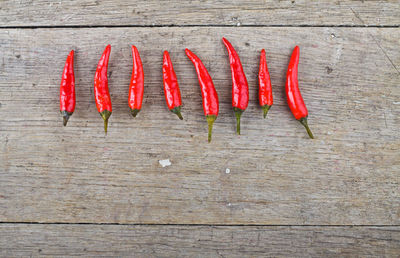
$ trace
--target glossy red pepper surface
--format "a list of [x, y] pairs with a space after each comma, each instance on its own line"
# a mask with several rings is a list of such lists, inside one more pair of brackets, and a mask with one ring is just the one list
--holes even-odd
[[75, 108], [76, 101], [75, 92], [75, 87], [74, 64], [74, 50], [72, 50], [68, 56], [66, 61], [62, 75], [61, 83], [60, 88], [60, 111], [63, 117], [63, 125], [66, 126], [69, 118], [73, 113]]
[[94, 92], [97, 109], [104, 121], [104, 128], [106, 134], [107, 132], [108, 120], [112, 112], [111, 100], [108, 87], [108, 76], [107, 74], [109, 58], [111, 50], [111, 46], [107, 45], [98, 63], [97, 69], [95, 74], [94, 83]]
[[200, 59], [193, 53], [189, 49], [185, 49], [185, 52], [188, 57], [193, 63], [197, 73], [202, 95], [203, 103], [203, 109], [209, 126], [208, 139], [209, 143], [211, 140], [212, 126], [218, 115], [219, 109], [219, 103], [218, 96], [213, 83], [212, 79], [204, 65]]
[[262, 48], [260, 57], [259, 76], [259, 103], [262, 107], [263, 109], [264, 119], [266, 116], [268, 111], [273, 104], [273, 99], [271, 82], [266, 59], [266, 54], [264, 48], [263, 50]]
[[163, 77], [164, 91], [167, 104], [169, 110], [177, 115], [179, 119], [183, 120], [181, 113], [181, 106], [182, 104], [180, 91], [177, 79], [168, 51], [164, 51], [163, 62]]
[[129, 106], [131, 110], [132, 117], [136, 117], [137, 113], [141, 110], [143, 97], [144, 87], [144, 75], [142, 63], [139, 53], [137, 49], [133, 44], [132, 46], [132, 52], [133, 64], [132, 73], [129, 90], [129, 97], [128, 95], [129, 102]]
[[240, 134], [240, 118], [242, 113], [244, 112], [248, 105], [249, 99], [249, 93], [248, 84], [239, 56], [235, 50], [232, 45], [227, 39], [223, 38], [223, 42], [225, 45], [229, 55], [229, 59], [230, 63], [232, 80], [232, 106], [234, 107], [234, 111], [236, 116], [237, 124], [237, 133]]
[[299, 89], [298, 80], [298, 68], [300, 53], [299, 47], [297, 45], [294, 49], [289, 63], [287, 72], [286, 89], [287, 102], [295, 118], [301, 122], [305, 127], [310, 138], [314, 138], [312, 133], [307, 124], [308, 111], [304, 102], [301, 94]]

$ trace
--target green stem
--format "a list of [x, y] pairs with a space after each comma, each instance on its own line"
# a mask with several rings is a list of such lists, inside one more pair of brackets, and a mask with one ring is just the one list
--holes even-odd
[[112, 112], [108, 111], [109, 110], [105, 110], [100, 113], [100, 114], [104, 121], [104, 130], [106, 135], [107, 135], [108, 121], [109, 117], [110, 117]]
[[240, 135], [240, 120], [241, 116], [244, 111], [245, 110], [242, 110], [238, 108], [236, 108], [235, 106], [234, 111], [236, 117], [237, 125], [237, 130], [236, 130], [238, 135]]
[[172, 109], [171, 108], [171, 112], [175, 113], [179, 118], [181, 120], [183, 120], [183, 118], [181, 114], [181, 106], [178, 106], [176, 107]]
[[314, 139], [314, 137], [308, 125], [307, 118], [308, 117], [303, 117], [305, 118], [300, 118], [299, 121], [306, 129], [306, 130], [308, 134], [311, 139]]
[[65, 111], [60, 111], [61, 115], [62, 113], [63, 119], [63, 125], [66, 126], [68, 121], [70, 117], [70, 115], [71, 117], [73, 113], [72, 112], [68, 112], [64, 110]]
[[141, 109], [131, 109], [131, 115], [134, 117], [136, 117], [140, 110]]
[[217, 117], [214, 115], [207, 115], [206, 117], [208, 124], [208, 142], [211, 142], [212, 136], [212, 132], [213, 124]]
[[272, 105], [264, 105], [263, 107], [262, 105], [264, 119], [265, 119], [269, 110], [271, 106]]

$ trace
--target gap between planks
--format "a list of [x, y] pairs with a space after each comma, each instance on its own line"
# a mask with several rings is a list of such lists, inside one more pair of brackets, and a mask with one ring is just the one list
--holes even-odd
[[66, 28], [152, 28], [175, 27], [179, 28], [190, 27], [202, 27], [225, 28], [247, 27], [254, 28], [274, 28], [278, 27], [299, 28], [400, 28], [400, 24], [394, 25], [354, 25], [350, 24], [340, 25], [310, 25], [306, 24], [288, 25], [281, 25], [277, 24], [267, 25], [261, 25], [243, 24], [239, 26], [235, 25], [227, 25], [209, 24], [205, 25], [199, 24], [179, 25], [169, 24], [164, 25], [160, 24], [161, 25], [58, 25], [48, 26], [44, 25], [30, 26], [0, 26], [0, 29], [48, 29], [55, 28], [53, 29]]
[[214, 227], [319, 227], [342, 228], [365, 227], [399, 227], [400, 224], [384, 224], [378, 225], [370, 224], [372, 225], [362, 224], [358, 224], [360, 225], [355, 224], [349, 225], [351, 224], [343, 225], [326, 225], [322, 224], [318, 225], [317, 224], [313, 225], [309, 224], [310, 225], [294, 224], [185, 224], [173, 223], [175, 224], [152, 223], [101, 223], [79, 222], [70, 223], [68, 222], [4, 222], [0, 221], [0, 224], [10, 224], [43, 225], [98, 225], [121, 226], [179, 226], [198, 227], [202, 227], [207, 226]]

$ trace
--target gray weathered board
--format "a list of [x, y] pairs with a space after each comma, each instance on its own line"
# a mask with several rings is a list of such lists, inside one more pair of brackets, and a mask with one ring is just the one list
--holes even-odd
[[[214, 1], [166, 2], [161, 9], [155, 1], [129, 4], [125, 1], [0, 1], [0, 256], [108, 255], [173, 256], [296, 256], [374, 255], [395, 256], [400, 252], [400, 58], [399, 1], [232, 1], [225, 3]], [[242, 118], [242, 136], [235, 135], [235, 120], [231, 105], [231, 81], [227, 53], [221, 41], [223, 35], [230, 40], [240, 55], [250, 85], [250, 104]], [[309, 111], [309, 124], [317, 139], [309, 140], [304, 129], [294, 118], [287, 106], [284, 93], [285, 73], [292, 49], [297, 43], [301, 49], [299, 76], [301, 90]], [[202, 111], [200, 90], [193, 66], [183, 52], [186, 46], [201, 58], [211, 74], [220, 98], [220, 114], [214, 127], [212, 144], [207, 144], [207, 125]], [[93, 78], [99, 57], [107, 43], [112, 45], [109, 73], [109, 86], [113, 103], [108, 135], [104, 136], [102, 120], [96, 110], [93, 94]], [[64, 128], [59, 110], [59, 82], [65, 59], [71, 49], [75, 49], [75, 67], [77, 98], [76, 111]], [[161, 68], [162, 50], [169, 50], [180, 84], [183, 101], [183, 122], [167, 110], [162, 89]], [[127, 99], [131, 68], [130, 43], [138, 47], [144, 64], [145, 88], [143, 109], [135, 119], [130, 116]], [[257, 101], [259, 51], [266, 48], [274, 95], [274, 105], [265, 120]], [[172, 164], [164, 169], [158, 162], [168, 158]]]
[[46, 256], [50, 257], [59, 256], [71, 257], [75, 256], [108, 257], [238, 257], [260, 257], [264, 256], [275, 257], [281, 256], [290, 257], [355, 257], [370, 257], [374, 256], [385, 257], [398, 257], [400, 237], [399, 227], [345, 227], [339, 226], [329, 227], [267, 226], [195, 226], [121, 225], [12, 225], [0, 225], [0, 255], [4, 257], [25, 257]]
[[[400, 98], [399, 77], [400, 53], [398, 49], [399, 29], [333, 28], [161, 28], [92, 28], [76, 29], [1, 30], [1, 45], [1, 139], [3, 143], [1, 161], [2, 170], [1, 179], [0, 220], [5, 221], [150, 223], [307, 224], [394, 224], [399, 223], [399, 152]], [[235, 121], [231, 105], [231, 80], [227, 54], [220, 39], [225, 35], [239, 51], [250, 86], [250, 105], [242, 117], [242, 136], [235, 135]], [[294, 119], [287, 106], [284, 94], [285, 72], [292, 48], [296, 43], [301, 46], [300, 85], [309, 110], [309, 123], [317, 139], [310, 140], [301, 124]], [[215, 124], [212, 144], [207, 143], [207, 127], [202, 108], [200, 91], [193, 66], [184, 53], [184, 47], [190, 48], [202, 58], [214, 80], [221, 104], [219, 116]], [[108, 136], [104, 136], [102, 120], [96, 109], [93, 94], [93, 78], [98, 59], [107, 43], [113, 45], [109, 70], [109, 84], [113, 105]], [[59, 82], [66, 56], [71, 48], [76, 50], [77, 107], [67, 127], [63, 127], [59, 110]], [[181, 89], [183, 101], [183, 122], [167, 110], [163, 94], [161, 70], [162, 52], [165, 48], [170, 51]], [[127, 97], [131, 68], [130, 45], [134, 43], [141, 52], [145, 71], [145, 91], [143, 108], [136, 120], [130, 116]], [[259, 51], [266, 47], [275, 100], [267, 119], [262, 119], [262, 112], [257, 102], [257, 78]], [[158, 162], [169, 158], [173, 165], [162, 169]]]
[[185, 1], [177, 0], [165, 1], [151, 0], [143, 1], [121, 0], [75, 0], [69, 1], [33, 0], [2, 0], [0, 11], [0, 26], [47, 26], [90, 25], [94, 26], [105, 25], [151, 26], [158, 25], [183, 25], [187, 26], [210, 25], [258, 25], [317, 26], [325, 25], [330, 26], [344, 25], [349, 26], [359, 25], [366, 26], [387, 26], [400, 25], [400, 0], [370, 0], [366, 1], [344, 0], [339, 1], [325, 0], [240, 0], [197, 0]]

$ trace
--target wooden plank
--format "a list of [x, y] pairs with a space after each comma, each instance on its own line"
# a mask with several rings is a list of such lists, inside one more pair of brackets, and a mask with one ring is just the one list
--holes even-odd
[[67, 256], [115, 256], [156, 257], [267, 257], [339, 257], [396, 257], [400, 252], [400, 227], [286, 227], [274, 226], [270, 227], [194, 226], [164, 226], [86, 225], [39, 225], [1, 224], [0, 229], [0, 255], [4, 257]]
[[[371, 224], [388, 225], [399, 224], [400, 206], [399, 182], [400, 156], [400, 95], [399, 78], [400, 54], [398, 50], [399, 29], [357, 28], [208, 28], [151, 28], [31, 29], [1, 30], [0, 77], [0, 222], [76, 222], [242, 224], [313, 224], [318, 225]], [[231, 106], [231, 80], [226, 51], [220, 40], [225, 35], [239, 51], [249, 81], [251, 101], [242, 118], [242, 136], [235, 136], [235, 121]], [[200, 91], [193, 66], [184, 54], [184, 47], [190, 48], [202, 58], [214, 80], [221, 101], [220, 115], [215, 124], [213, 143], [207, 144], [207, 128], [201, 105]], [[304, 129], [293, 117], [287, 106], [284, 94], [285, 73], [291, 51], [295, 44], [301, 45], [300, 86], [309, 110], [309, 123], [316, 136], [315, 140], [308, 139]], [[107, 42], [113, 45], [109, 70], [113, 109], [107, 137], [103, 134], [102, 121], [95, 107], [92, 89], [93, 77], [98, 60]], [[77, 108], [67, 127], [62, 126], [58, 100], [60, 76], [67, 55], [72, 47], [76, 50]], [[131, 68], [130, 43], [136, 43], [144, 63], [146, 89], [143, 110], [136, 119], [130, 117], [127, 99]], [[169, 49], [182, 90], [184, 122], [166, 109], [162, 87], [161, 72], [162, 52]], [[257, 79], [259, 50], [266, 47], [274, 94], [274, 104], [266, 120], [262, 119], [262, 112], [257, 103]], [[159, 164], [161, 159], [170, 159], [172, 166], [162, 168]]]
[[144, 25], [148, 26], [155, 25], [232, 25], [236, 26], [247, 25], [326, 25], [333, 26], [337, 25], [388, 26], [400, 26], [400, 0], [377, 1], [358, 1], [346, 0], [342, 1], [320, 0], [316, 1], [296, 0], [277, 1], [267, 0], [218, 1], [214, 0], [200, 1], [184, 1], [174, 0], [165, 2], [160, 9], [160, 2], [156, 0], [141, 1], [123, 0], [116, 1], [112, 0], [97, 1], [93, 0], [51, 1], [47, 0], [27, 1], [2, 0], [0, 4], [0, 26], [23, 26], [86, 25]]

